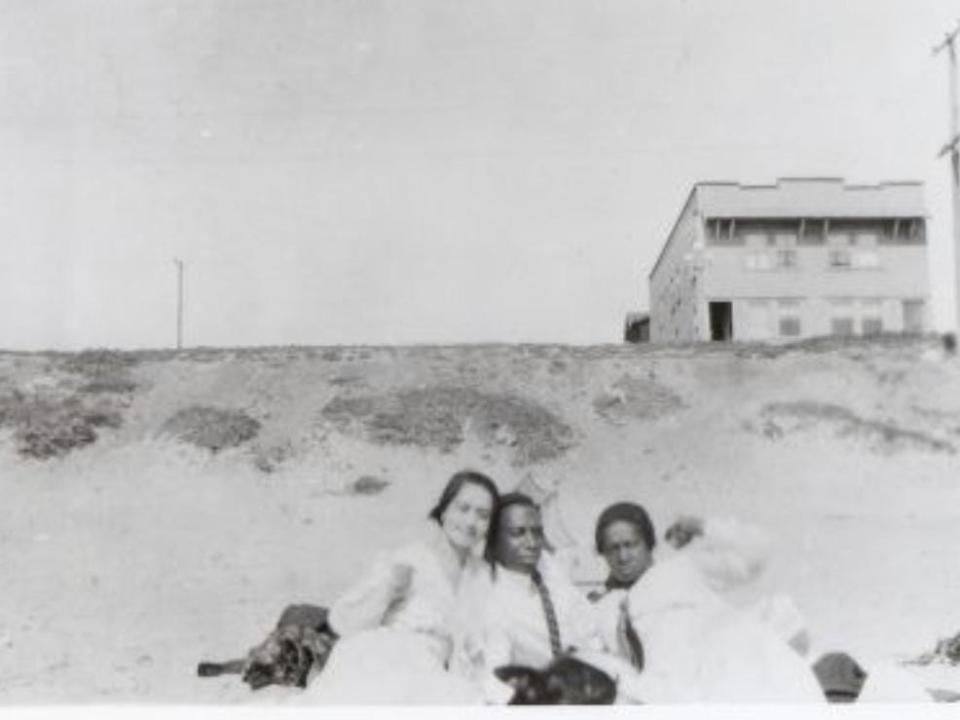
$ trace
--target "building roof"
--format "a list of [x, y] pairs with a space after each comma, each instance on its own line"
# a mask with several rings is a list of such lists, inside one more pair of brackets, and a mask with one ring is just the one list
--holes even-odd
[[701, 218], [852, 218], [888, 218], [927, 217], [923, 196], [923, 183], [919, 181], [887, 181], [872, 185], [847, 185], [843, 178], [825, 177], [793, 178], [779, 178], [774, 185], [744, 185], [736, 182], [702, 181], [695, 184], [680, 210], [672, 228], [647, 278], [652, 278], [666, 252], [669, 242], [685, 208], [695, 197], [697, 210]]
[[923, 183], [914, 181], [884, 182], [874, 185], [847, 185], [842, 178], [782, 178], [772, 185], [746, 185], [728, 182], [698, 182], [695, 187], [701, 216], [707, 218], [800, 218], [858, 217], [867, 218], [902, 217], [921, 217], [927, 214], [923, 197]]

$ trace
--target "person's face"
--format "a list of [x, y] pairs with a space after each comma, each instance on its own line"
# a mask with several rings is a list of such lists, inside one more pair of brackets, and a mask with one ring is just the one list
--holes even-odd
[[441, 516], [441, 524], [443, 531], [451, 544], [458, 549], [469, 550], [486, 536], [493, 507], [493, 499], [486, 489], [474, 483], [467, 483], [458, 491]]
[[639, 529], [635, 524], [625, 521], [616, 521], [607, 525], [602, 534], [602, 553], [610, 569], [612, 575], [616, 580], [626, 583], [633, 583], [652, 565], [652, 556], [645, 543]]
[[535, 508], [523, 505], [512, 505], [503, 510], [496, 540], [496, 561], [508, 569], [528, 573], [535, 569], [541, 556], [544, 545], [544, 531], [539, 511]]

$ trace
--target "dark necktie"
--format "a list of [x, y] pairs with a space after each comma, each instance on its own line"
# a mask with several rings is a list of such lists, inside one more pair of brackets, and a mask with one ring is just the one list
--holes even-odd
[[546, 621], [552, 653], [554, 657], [559, 657], [563, 653], [561, 643], [559, 626], [554, 606], [550, 596], [549, 591], [541, 575], [538, 570], [534, 570], [530, 576], [537, 590], [540, 597]]
[[620, 606], [620, 616], [618, 624], [618, 634], [620, 642], [629, 657], [631, 664], [639, 671], [643, 671], [645, 659], [643, 645], [634, 627], [629, 614], [627, 598], [625, 596]]

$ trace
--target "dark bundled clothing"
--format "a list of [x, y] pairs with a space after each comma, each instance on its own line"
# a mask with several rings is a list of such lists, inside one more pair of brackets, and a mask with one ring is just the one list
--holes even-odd
[[859, 697], [868, 673], [847, 653], [839, 652], [824, 654], [813, 666], [813, 670], [821, 686], [828, 701], [833, 703], [854, 702]]
[[203, 678], [225, 674], [241, 674], [244, 681], [254, 690], [273, 684], [305, 688], [310, 674], [317, 672], [324, 666], [337, 637], [327, 623], [328, 612], [326, 608], [312, 605], [291, 605], [284, 610], [275, 628], [264, 641], [249, 651], [245, 659], [222, 662], [200, 662], [197, 673]]
[[496, 668], [495, 673], [500, 680], [512, 686], [514, 694], [508, 704], [513, 705], [595, 705], [614, 704], [617, 693], [616, 681], [602, 670], [574, 657], [563, 655], [552, 661], [548, 667], [542, 670], [522, 666], [512, 665]]

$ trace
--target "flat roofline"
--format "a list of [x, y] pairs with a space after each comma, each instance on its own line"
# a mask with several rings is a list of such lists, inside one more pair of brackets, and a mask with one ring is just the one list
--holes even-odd
[[877, 220], [910, 219], [929, 219], [933, 216], [928, 212], [879, 214], [875, 213], [853, 214], [849, 212], [840, 212], [832, 213], [828, 212], [781, 214], [760, 213], [755, 214], [723, 210], [714, 212], [702, 212], [703, 220], [718, 219], [733, 219], [783, 221], [816, 220], [826, 219]]
[[844, 189], [874, 189], [891, 186], [924, 186], [924, 181], [911, 179], [903, 180], [881, 180], [875, 184], [863, 183], [856, 183], [846, 184], [845, 178], [829, 176], [802, 176], [792, 177], [778, 177], [773, 183], [742, 183], [734, 181], [718, 180], [712, 180], [698, 181], [694, 183], [694, 187], [705, 186], [715, 186], [738, 187], [742, 189], [775, 189], [784, 183], [820, 183], [843, 184]]
[[845, 182], [845, 178], [842, 176], [782, 176], [778, 178], [776, 182], [825, 182], [840, 183]]

